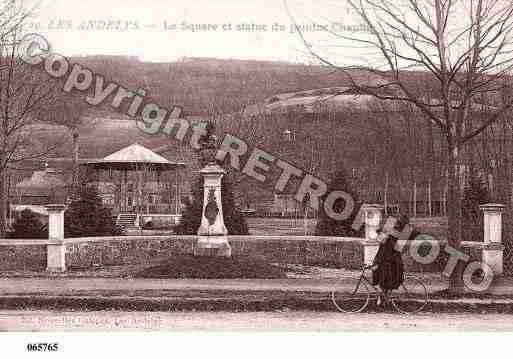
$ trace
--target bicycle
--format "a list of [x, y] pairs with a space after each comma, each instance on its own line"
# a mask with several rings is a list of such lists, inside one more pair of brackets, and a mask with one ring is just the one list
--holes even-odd
[[[373, 295], [378, 301], [378, 297], [384, 298], [384, 304], [391, 303], [396, 310], [404, 314], [414, 314], [420, 312], [426, 305], [428, 301], [428, 293], [426, 287], [422, 281], [415, 277], [410, 275], [406, 275], [403, 282], [398, 289], [386, 293], [378, 285], [373, 285], [371, 280], [365, 275], [366, 270], [371, 269], [373, 266], [363, 266], [361, 274], [357, 280], [355, 277], [349, 279], [349, 288], [354, 288], [347, 291], [339, 290], [335, 289], [330, 292], [331, 299], [336, 308], [341, 312], [348, 313], [358, 313], [364, 310], [369, 304], [371, 297], [371, 293], [369, 286], [373, 289]], [[344, 280], [345, 288], [348, 281]]]

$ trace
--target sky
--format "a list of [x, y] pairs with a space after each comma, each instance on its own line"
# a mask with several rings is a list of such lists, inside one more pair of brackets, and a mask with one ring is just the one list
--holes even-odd
[[333, 36], [312, 25], [325, 25], [340, 32], [347, 31], [343, 26], [359, 25], [359, 21], [351, 13], [343, 0], [147, 0], [40, 0], [34, 14], [27, 24], [28, 31], [37, 32], [47, 37], [54, 50], [64, 55], [91, 55], [96, 54], [136, 56], [145, 61], [170, 61], [185, 57], [206, 57], [269, 60], [296, 62], [311, 62], [311, 57], [307, 56], [304, 44], [297, 33], [291, 32], [293, 20], [303, 28], [308, 40], [322, 47], [334, 40]]

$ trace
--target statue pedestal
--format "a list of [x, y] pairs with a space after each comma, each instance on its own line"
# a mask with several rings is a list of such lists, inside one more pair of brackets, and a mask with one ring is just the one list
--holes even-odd
[[231, 247], [228, 241], [227, 234], [227, 230], [225, 226], [224, 221], [221, 197], [221, 180], [225, 172], [221, 167], [214, 163], [211, 163], [201, 170], [200, 172], [204, 179], [204, 192], [202, 218], [200, 226], [198, 230], [198, 238], [194, 250], [194, 255], [218, 256], [231, 257]]
[[196, 244], [194, 248], [194, 256], [212, 256], [227, 257], [231, 257], [231, 247], [226, 236], [198, 236]]

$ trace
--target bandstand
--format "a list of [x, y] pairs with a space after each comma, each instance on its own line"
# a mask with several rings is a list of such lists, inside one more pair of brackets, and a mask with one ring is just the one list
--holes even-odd
[[112, 212], [117, 218], [118, 224], [126, 227], [143, 225], [148, 221], [155, 221], [155, 218], [170, 218], [176, 224], [181, 215], [181, 209], [180, 170], [184, 168], [186, 164], [179, 162], [172, 162], [138, 143], [135, 143], [99, 160], [89, 161], [80, 166], [85, 175], [88, 183], [96, 186], [99, 194], [104, 204], [111, 208]]

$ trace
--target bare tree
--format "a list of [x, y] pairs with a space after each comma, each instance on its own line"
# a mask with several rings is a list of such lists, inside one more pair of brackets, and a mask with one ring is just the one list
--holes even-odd
[[[503, 118], [503, 114], [513, 106], [513, 98], [502, 99], [497, 95], [502, 89], [510, 87], [510, 82], [503, 80], [509, 77], [513, 62], [512, 52], [513, 3], [505, 0], [403, 0], [398, 2], [389, 0], [348, 0], [348, 4], [368, 28], [368, 33], [350, 36], [339, 33], [332, 33], [339, 39], [372, 51], [373, 64], [352, 66], [340, 65], [321, 54], [300, 34], [312, 55], [325, 64], [342, 70], [356, 90], [386, 101], [402, 101], [413, 104], [423, 115], [424, 120], [438, 127], [443, 134], [445, 141], [448, 176], [448, 194], [449, 244], [457, 249], [461, 243], [461, 205], [462, 191], [459, 176], [464, 145], [490, 126]], [[410, 70], [420, 71], [432, 85], [431, 92], [418, 92], [413, 89]], [[451, 276], [451, 291], [458, 292], [463, 289], [460, 264]], [[362, 82], [354, 77], [355, 72], [368, 74], [380, 80], [373, 83]]]
[[5, 237], [8, 208], [8, 170], [18, 162], [43, 156], [53, 150], [60, 144], [58, 140], [47, 141], [38, 137], [38, 133], [45, 129], [45, 125], [41, 119], [47, 118], [46, 113], [56, 101], [56, 87], [48, 76], [24, 63], [18, 55], [18, 48], [23, 24], [30, 12], [21, 6], [21, 2], [9, 0], [0, 2], [0, 238]]
[[48, 110], [45, 120], [65, 127], [69, 132], [71, 136], [72, 150], [72, 160], [73, 164], [72, 175], [72, 185], [76, 186], [78, 182], [79, 172], [79, 146], [80, 130], [84, 125], [91, 126], [95, 123], [92, 118], [86, 125], [86, 115], [91, 111], [91, 106], [84, 102], [85, 101], [74, 93], [69, 93], [60, 92], [56, 98], [55, 103]]

